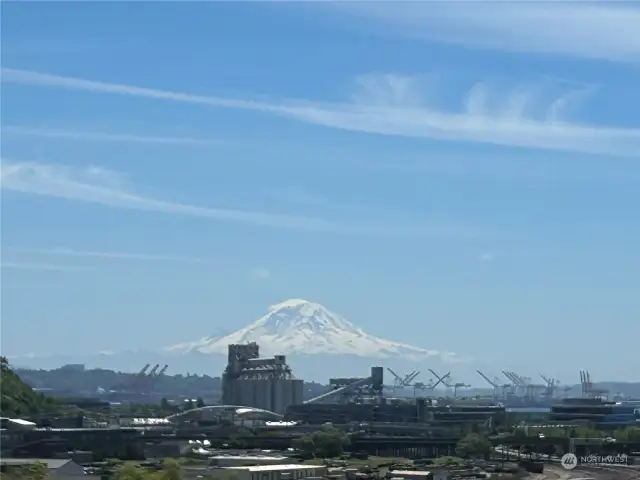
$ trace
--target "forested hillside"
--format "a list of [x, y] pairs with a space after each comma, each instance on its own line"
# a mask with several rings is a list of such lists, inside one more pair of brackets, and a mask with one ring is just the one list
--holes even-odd
[[17, 417], [45, 412], [54, 409], [56, 405], [55, 401], [41, 394], [36, 392], [16, 375], [9, 365], [6, 357], [0, 357], [1, 369], [1, 394], [0, 415], [4, 417]]

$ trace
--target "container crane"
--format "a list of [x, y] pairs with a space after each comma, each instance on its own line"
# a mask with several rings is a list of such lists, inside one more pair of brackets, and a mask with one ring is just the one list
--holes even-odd
[[403, 377], [399, 375], [393, 370], [390, 367], [386, 369], [392, 374], [394, 378], [394, 382], [393, 389], [402, 388], [411, 386], [411, 382], [419, 375], [420, 371], [413, 371]]
[[453, 398], [457, 398], [457, 392], [459, 388], [468, 388], [472, 386], [461, 382], [460, 382], [456, 382], [452, 384], [448, 383], [445, 383], [446, 386], [453, 389]]
[[425, 384], [422, 382], [417, 382], [413, 384], [414, 396], [415, 398], [417, 395], [417, 391], [420, 390], [425, 391], [423, 390], [429, 389], [433, 389], [433, 384], [432, 380], [429, 384]]
[[497, 399], [499, 395], [500, 386], [495, 382], [489, 379], [484, 373], [479, 370], [475, 371], [488, 383], [493, 387], [493, 395], [494, 399]]
[[450, 378], [450, 372], [447, 373], [441, 377], [435, 371], [431, 369], [428, 369], [429, 371], [438, 381], [432, 384], [431, 389], [432, 390], [433, 390], [440, 384], [444, 384], [442, 385], [448, 386], [446, 382], [447, 378]]
[[558, 386], [560, 383], [559, 381], [553, 378], [547, 377], [544, 375], [540, 373], [540, 377], [545, 381], [546, 385], [545, 394], [547, 398], [553, 398], [556, 390]]
[[610, 392], [608, 390], [595, 387], [590, 376], [590, 372], [585, 370], [586, 371], [580, 371], [581, 382], [582, 388], [582, 395], [590, 397], [597, 397], [606, 398]]
[[526, 395], [526, 386], [524, 381], [516, 374], [514, 372], [502, 370], [502, 374], [511, 382], [514, 393], [521, 393], [523, 396]]
[[420, 373], [420, 371], [414, 371], [405, 378], [404, 383], [405, 386], [410, 386], [410, 385]]

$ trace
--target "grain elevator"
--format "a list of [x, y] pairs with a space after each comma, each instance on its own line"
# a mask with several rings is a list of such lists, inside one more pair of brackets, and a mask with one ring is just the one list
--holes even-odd
[[277, 355], [271, 358], [260, 358], [258, 344], [253, 342], [248, 344], [236, 344], [228, 346], [228, 363], [222, 377], [222, 403], [226, 405], [234, 405], [258, 408], [283, 414], [288, 406], [303, 403], [303, 381], [295, 378], [283, 355]]

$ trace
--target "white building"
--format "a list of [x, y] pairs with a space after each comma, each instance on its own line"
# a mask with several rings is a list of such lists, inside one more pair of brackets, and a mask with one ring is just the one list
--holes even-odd
[[287, 464], [289, 465], [271, 465], [249, 466], [228, 467], [224, 470], [233, 471], [238, 480], [280, 480], [283, 474], [290, 479], [298, 479], [310, 477], [321, 477], [327, 474], [327, 466]]
[[210, 466], [224, 467], [247, 466], [274, 465], [282, 465], [291, 464], [292, 460], [291, 458], [284, 456], [251, 455], [250, 455], [219, 455], [210, 457]]
[[388, 473], [388, 476], [393, 479], [419, 480], [433, 480], [434, 477], [432, 473], [428, 471], [419, 471], [397, 470], [393, 470]]

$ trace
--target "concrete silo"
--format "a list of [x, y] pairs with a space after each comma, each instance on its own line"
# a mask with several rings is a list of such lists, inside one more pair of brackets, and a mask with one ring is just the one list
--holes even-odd
[[259, 408], [283, 414], [289, 405], [302, 403], [303, 389], [303, 381], [295, 378], [283, 355], [278, 355], [271, 358], [259, 358], [259, 346], [254, 342], [246, 345], [229, 345], [228, 364], [223, 375], [223, 389], [222, 402], [227, 405], [235, 405]]

